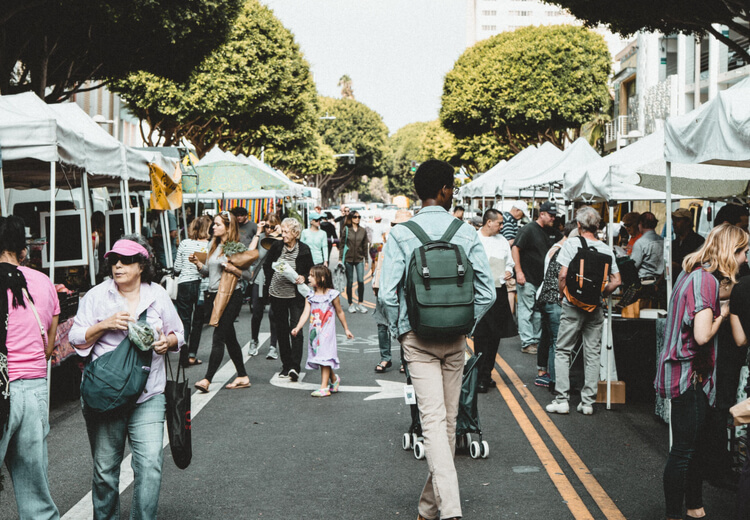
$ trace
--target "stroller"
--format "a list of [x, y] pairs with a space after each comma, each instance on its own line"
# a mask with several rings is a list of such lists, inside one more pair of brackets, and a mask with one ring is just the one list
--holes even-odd
[[[456, 428], [456, 450], [469, 449], [470, 456], [474, 459], [487, 458], [489, 454], [489, 446], [487, 441], [482, 440], [482, 433], [478, 416], [477, 403], [477, 362], [481, 354], [472, 356], [464, 365]], [[412, 422], [408, 432], [403, 434], [402, 441], [402, 449], [407, 450], [412, 449], [415, 458], [421, 461], [425, 456], [424, 442], [417, 404], [411, 406]], [[407, 363], [405, 367], [407, 379], [407, 384], [412, 384]]]

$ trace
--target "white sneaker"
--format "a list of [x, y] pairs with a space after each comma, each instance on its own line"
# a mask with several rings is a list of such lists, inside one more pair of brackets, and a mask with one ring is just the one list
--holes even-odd
[[578, 404], [577, 409], [578, 412], [583, 414], [584, 415], [593, 415], [594, 411], [593, 407], [592, 405], [588, 405], [581, 402], [581, 403]]
[[562, 401], [554, 400], [553, 402], [546, 406], [546, 410], [548, 413], [569, 414], [569, 406], [568, 401]]
[[271, 360], [277, 360], [278, 358], [278, 352], [276, 347], [272, 346], [269, 349], [266, 359]]
[[348, 312], [352, 314], [357, 312], [357, 304], [355, 303], [351, 303], [349, 306]]
[[259, 342], [256, 340], [252, 340], [249, 347], [249, 351], [248, 353], [250, 357], [255, 356], [258, 354], [259, 348]]
[[359, 312], [364, 314], [368, 313], [368, 309], [361, 303], [360, 304], [359, 302], [358, 307]]

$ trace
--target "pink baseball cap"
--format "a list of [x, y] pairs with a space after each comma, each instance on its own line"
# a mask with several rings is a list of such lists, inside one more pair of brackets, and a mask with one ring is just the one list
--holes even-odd
[[149, 254], [146, 248], [134, 241], [125, 239], [119, 239], [113, 246], [111, 250], [107, 252], [104, 256], [106, 259], [112, 252], [123, 256], [128, 256], [141, 255], [149, 259]]

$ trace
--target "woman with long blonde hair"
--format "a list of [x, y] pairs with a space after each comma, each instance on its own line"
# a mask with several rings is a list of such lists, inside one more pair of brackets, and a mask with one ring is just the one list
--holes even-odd
[[[241, 309], [243, 299], [240, 284], [238, 284], [219, 320], [213, 334], [212, 350], [209, 359], [208, 367], [205, 377], [193, 385], [200, 391], [206, 393], [213, 378], [220, 366], [224, 353], [225, 345], [237, 372], [237, 376], [233, 382], [226, 386], [229, 389], [250, 388], [250, 380], [244, 366], [241, 347], [237, 339], [234, 323]], [[188, 260], [195, 264], [202, 276], [209, 278], [208, 297], [206, 301], [206, 310], [211, 309], [217, 294], [222, 273], [226, 271], [240, 279], [242, 271], [228, 262], [226, 257], [223, 253], [223, 244], [239, 241], [238, 223], [235, 216], [227, 211], [223, 211], [214, 217], [213, 226], [213, 237], [208, 252], [208, 256], [205, 265], [192, 254]]]
[[748, 235], [742, 228], [723, 223], [711, 231], [702, 247], [684, 259], [682, 272], [677, 279], [671, 296], [665, 330], [664, 349], [660, 356], [655, 383], [655, 388], [661, 397], [670, 399], [670, 425], [673, 441], [665, 467], [663, 478], [667, 520], [682, 519], [683, 503], [687, 509], [687, 519], [701, 518], [705, 516], [702, 498], [703, 471], [706, 465], [706, 435], [708, 423], [709, 408], [715, 406], [715, 393], [717, 333], [721, 324], [729, 318], [729, 307], [726, 302], [736, 281], [740, 266], [747, 261]]

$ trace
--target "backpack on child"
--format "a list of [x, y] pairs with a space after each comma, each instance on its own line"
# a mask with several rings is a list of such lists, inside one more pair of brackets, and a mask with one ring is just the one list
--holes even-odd
[[405, 284], [405, 295], [410, 323], [417, 336], [434, 339], [469, 334], [474, 326], [474, 305], [473, 268], [462, 246], [449, 242], [463, 224], [460, 220], [456, 219], [451, 224], [441, 238], [436, 240], [431, 239], [415, 221], [409, 221], [401, 224], [409, 229], [420, 241], [423, 245], [413, 250], [407, 266]]
[[566, 277], [566, 284], [564, 292], [570, 303], [588, 312], [592, 312], [600, 305], [603, 292], [611, 270], [612, 259], [611, 255], [603, 253], [588, 244], [585, 238], [579, 237], [581, 245], [569, 265]]

